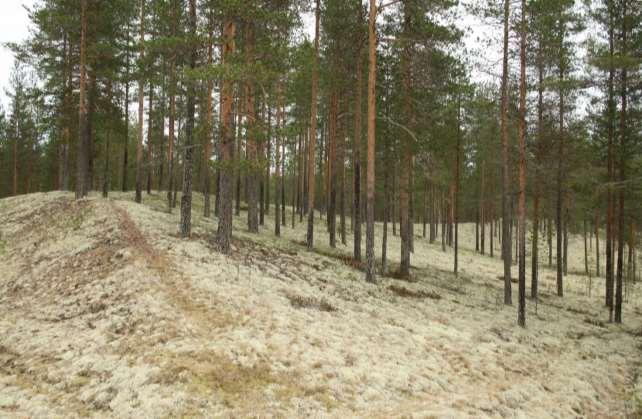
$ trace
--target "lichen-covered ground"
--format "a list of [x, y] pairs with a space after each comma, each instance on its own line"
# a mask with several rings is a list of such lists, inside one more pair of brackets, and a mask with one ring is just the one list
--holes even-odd
[[[461, 273], [457, 279], [451, 274], [452, 252], [416, 236], [411, 282], [385, 277], [376, 285], [367, 284], [349, 256], [352, 245], [329, 249], [323, 221], [317, 221], [315, 252], [303, 248], [304, 224], [292, 229], [290, 211], [280, 240], [273, 236], [273, 212], [257, 237], [246, 232], [245, 213], [236, 218], [232, 255], [221, 256], [211, 243], [216, 221], [202, 218], [202, 196], [195, 196], [194, 235], [187, 241], [177, 237], [178, 209], [168, 215], [162, 195], [144, 196], [144, 205], [133, 204], [131, 195], [115, 194], [108, 200], [97, 197], [75, 202], [71, 194], [48, 192], [0, 200], [0, 416], [13, 417], [356, 417], [596, 417], [635, 417], [636, 402], [642, 395], [638, 379], [642, 342], [642, 310], [639, 285], [629, 284], [623, 326], [609, 324], [603, 304], [603, 279], [589, 279], [575, 273], [583, 271], [583, 248], [579, 238], [573, 237], [564, 299], [555, 296], [554, 272], [543, 266], [540, 304], [527, 300], [527, 329], [516, 328], [516, 307], [502, 305], [501, 261], [474, 253], [473, 225], [461, 226]], [[389, 256], [398, 262], [398, 237], [390, 237]], [[377, 225], [377, 256], [380, 250], [381, 226]], [[548, 260], [544, 245], [542, 261]]]

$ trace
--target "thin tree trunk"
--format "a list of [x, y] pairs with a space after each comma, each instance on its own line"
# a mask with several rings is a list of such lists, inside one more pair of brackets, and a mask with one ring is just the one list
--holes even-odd
[[564, 276], [568, 275], [568, 225], [570, 221], [569, 219], [568, 212], [568, 208], [567, 206], [564, 210], [564, 219], [563, 223], [564, 227]]
[[[401, 156], [399, 180], [399, 199], [400, 221], [400, 232], [401, 244], [399, 276], [406, 279], [410, 273], [411, 232], [410, 221], [411, 166], [412, 162], [411, 140], [408, 134], [403, 134], [401, 141]], [[412, 105], [412, 54], [410, 41], [406, 40], [403, 47], [401, 61], [402, 83], [404, 102], [404, 110], [406, 117], [412, 121], [412, 116], [413, 112]], [[403, 32], [407, 37], [412, 28], [412, 16], [404, 2], [403, 19]], [[412, 123], [410, 123], [410, 129], [412, 129]]]
[[[196, 94], [195, 89], [194, 82], [188, 80], [187, 85], [187, 114], [183, 169], [184, 170], [181, 201], [181, 223], [180, 227], [181, 237], [189, 237], [191, 233], [192, 182], [194, 143], [194, 130], [195, 98]], [[197, 24], [196, 9], [196, 0], [189, 0], [189, 28], [192, 39], [196, 39], [196, 28]], [[189, 69], [193, 72], [196, 66], [197, 54], [197, 48], [193, 40], [189, 48], [190, 52], [189, 63]]]
[[548, 218], [547, 238], [548, 246], [548, 267], [552, 269], [552, 253], [553, 255], [552, 246], [552, 222], [551, 218]]
[[595, 274], [598, 278], [600, 275], [600, 209], [595, 207]]
[[538, 299], [538, 277], [539, 255], [539, 225], [540, 185], [539, 167], [541, 163], [541, 156], [543, 144], [543, 54], [540, 46], [538, 53], [538, 98], [537, 111], [538, 115], [537, 126], [537, 140], [534, 169], [534, 183], [533, 214], [531, 264], [531, 299]]
[[[112, 132], [111, 127], [106, 127], [104, 166], [103, 178], [102, 193], [103, 198], [107, 198], [110, 187], [110, 143]], [[108, 81], [107, 91], [108, 97], [108, 103], [111, 103], [112, 90], [112, 86], [111, 81]]]
[[329, 133], [329, 148], [327, 169], [329, 182], [328, 192], [329, 202], [327, 216], [329, 235], [329, 241], [330, 247], [336, 247], [336, 203], [337, 181], [338, 164], [336, 155], [337, 129], [338, 103], [339, 100], [337, 91], [333, 91], [330, 98]]
[[[95, 114], [97, 94], [97, 86], [95, 77], [95, 73], [90, 72], [86, 73], [88, 77], [87, 81], [88, 89], [87, 116], [84, 139], [84, 146], [87, 158], [87, 168], [84, 185], [85, 185], [85, 193], [88, 194], [93, 189], [95, 189], [94, 180], [94, 166], [93, 143], [93, 115]], [[28, 174], [30, 175], [32, 159], [29, 159]], [[30, 179], [29, 175], [26, 179]]]
[[308, 185], [308, 221], [306, 241], [308, 249], [312, 249], [314, 242], [314, 219], [315, 197], [315, 162], [317, 127], [317, 100], [318, 78], [319, 39], [320, 5], [320, 0], [316, 0], [315, 15], [315, 30], [314, 51], [312, 67], [311, 107], [310, 116], [310, 139], [308, 159], [308, 170], [309, 174]]
[[301, 132], [298, 136], [297, 148], [297, 152], [295, 153], [297, 170], [296, 177], [296, 211], [300, 218], [299, 222], [302, 222], [303, 196], [303, 183], [304, 179], [303, 170], [303, 164], [302, 159], [304, 148], [304, 143], [305, 141]]
[[495, 257], [494, 256], [494, 228], [496, 224], [494, 217], [494, 203], [491, 209], [490, 223], [489, 246], [489, 253], [491, 258]]
[[627, 273], [627, 283], [634, 280], [635, 268], [635, 262], [634, 258], [635, 248], [635, 223], [631, 222], [629, 227], [628, 248]]
[[[297, 141], [293, 141], [291, 146], [292, 154], [292, 173], [291, 178], [292, 182], [291, 199], [291, 226], [293, 230], [295, 228], [296, 214], [296, 204], [298, 193], [298, 183], [297, 168], [295, 163], [298, 161], [297, 150]], [[300, 144], [300, 135], [298, 141]]]
[[441, 192], [441, 227], [442, 225], [441, 232], [441, 239], [442, 251], [445, 252], [446, 250], [446, 201], [445, 199], [443, 189]]
[[299, 215], [299, 222], [303, 224], [304, 214], [307, 214], [307, 198], [308, 200], [307, 191], [308, 178], [307, 161], [307, 155], [309, 139], [309, 126], [304, 127], [303, 140], [303, 147], [300, 153], [300, 161], [302, 173], [301, 182], [301, 203]]
[[376, 19], [377, 11], [376, 0], [369, 0], [368, 42], [368, 76], [367, 99], [368, 103], [367, 126], [367, 146], [366, 191], [367, 194], [366, 203], [366, 281], [371, 282], [375, 282], [374, 226], [375, 194], [375, 148], [376, 134], [375, 132], [376, 104]]
[[164, 169], [164, 153], [165, 129], [166, 105], [167, 102], [166, 63], [164, 56], [162, 59], [162, 71], [161, 94], [159, 110], [160, 114], [160, 119], [159, 117], [160, 124], [158, 132], [158, 148], [157, 146], [158, 154], [157, 158], [158, 160], [158, 190], [160, 195], [164, 185], [164, 178], [165, 174]]
[[526, 327], [526, 304], [525, 300], [526, 290], [526, 219], [526, 35], [526, 0], [521, 0], [520, 58], [519, 106], [519, 186], [518, 209], [519, 252], [518, 283], [518, 324], [522, 327]]
[[[81, 0], [81, 29], [80, 52], [80, 69], [79, 92], [79, 132], [77, 152], [76, 199], [80, 199], [86, 196], [89, 185], [85, 184], [88, 168], [88, 151], [86, 147], [87, 126], [86, 89], [86, 81], [87, 77], [86, 62], [87, 10], [87, 0]], [[14, 141], [14, 195], [17, 194], [17, 137]]]
[[148, 121], [147, 144], [147, 170], [146, 189], [147, 195], [151, 194], [152, 182], [153, 158], [153, 150], [152, 141], [153, 137], [152, 128], [152, 122], [153, 120], [152, 116], [153, 102], [153, 85], [150, 81], [149, 87], [148, 108]]
[[271, 166], [271, 149], [272, 141], [271, 143], [272, 131], [271, 129], [272, 127], [271, 123], [272, 119], [272, 108], [268, 103], [267, 108], [267, 127], [266, 150], [266, 187], [265, 194], [266, 192], [265, 205], [265, 214], [269, 216], [270, 210], [270, 204], [271, 176], [270, 172]]
[[609, 320], [613, 321], [613, 291], [614, 285], [613, 252], [612, 248], [613, 242], [613, 216], [614, 208], [612, 184], [614, 180], [613, 155], [614, 129], [615, 110], [614, 95], [614, 28], [613, 16], [615, 12], [613, 9], [613, 1], [607, 1], [609, 17], [609, 76], [607, 82], [607, 175], [607, 204], [606, 227], [606, 278], [605, 303], [609, 310]]
[[277, 94], [276, 124], [275, 161], [275, 175], [274, 173], [275, 187], [275, 235], [280, 237], [281, 231], [281, 223], [282, 219], [281, 214], [281, 205], [280, 198], [283, 193], [282, 187], [280, 168], [281, 170], [281, 141], [283, 141], [282, 136], [282, 122], [283, 124], [281, 105], [281, 83], [279, 82]]
[[586, 219], [584, 219], [583, 222], [583, 228], [584, 248], [584, 255], [585, 273], [588, 277], [589, 274], [588, 255], [588, 251], [587, 232]]
[[392, 180], [392, 198], [391, 211], [392, 229], [393, 237], [397, 235], [396, 223], [397, 221], [396, 213], [397, 215], [397, 205], [394, 203], [398, 203], [397, 182], [397, 175], [396, 164], [392, 172], [393, 179]]
[[409, 247], [410, 253], [414, 253], [414, 231], [415, 209], [415, 195], [414, 172], [414, 156], [410, 159], [409, 178], [409, 200], [408, 223]]
[[[283, 137], [281, 139], [281, 218], [281, 224], [284, 228], [286, 225], [286, 210], [285, 205], [286, 201], [285, 178], [285, 146], [287, 138]], [[284, 106], [282, 102], [281, 106], [282, 118], [281, 124], [283, 129], [285, 127], [284, 110]]]
[[[205, 145], [203, 148], [203, 166], [202, 171], [203, 173], [204, 217], [209, 218], [211, 214], [211, 199], [210, 195], [211, 189], [211, 172], [210, 161], [212, 156], [213, 138], [213, 129], [212, 125], [213, 117], [213, 100], [212, 96], [213, 88], [213, 80], [207, 80], [206, 104], [205, 139]], [[213, 55], [214, 29], [213, 12], [208, 13], [208, 25], [207, 62], [209, 66], [213, 65]]]
[[511, 237], [509, 233], [509, 194], [511, 189], [510, 184], [509, 154], [508, 121], [508, 53], [509, 21], [509, 13], [510, 9], [509, 0], [504, 0], [504, 27], [503, 50], [502, 78], [501, 85], [501, 117], [502, 157], [502, 247], [502, 256], [504, 264], [504, 304], [512, 305], [511, 275]]
[[[422, 237], [425, 239], [427, 235], [427, 227], [428, 217], [427, 210], [428, 188], [428, 178], [424, 177], [423, 199], [422, 200]], [[477, 249], [478, 247], [478, 234], [477, 237]], [[477, 227], [478, 229], [478, 222]]]
[[[615, 299], [615, 323], [622, 323], [623, 278], [624, 242], [624, 224], [625, 214], [624, 209], [625, 193], [624, 186], [621, 186], [618, 193], [618, 250], [617, 269]], [[627, 70], [624, 66], [621, 71], [621, 95], [620, 118], [620, 143], [619, 180], [621, 185], [625, 185], [626, 175], [626, 163], [625, 158], [626, 154], [627, 126]], [[627, 29], [626, 25], [628, 21], [627, 10], [627, 1], [623, 0], [621, 5], [622, 21], [621, 48], [621, 55], [626, 57], [627, 51]]]
[[460, 93], [458, 93], [457, 121], [456, 155], [455, 164], [455, 177], [453, 211], [454, 215], [454, 272], [455, 276], [458, 276], [458, 256], [459, 252], [458, 241], [459, 217], [459, 199], [460, 177], [460, 164], [461, 134], [460, 129], [461, 121], [461, 104]]
[[[13, 174], [12, 195], [15, 196], [18, 194], [18, 141], [20, 134], [19, 121], [16, 121], [16, 125], [15, 136], [13, 140], [12, 161], [13, 159]], [[79, 153], [78, 161], [79, 171], [77, 177], [76, 194], [78, 199], [82, 197], [82, 183], [78, 182], [81, 178], [84, 182], [84, 174], [80, 174], [80, 168], [81, 162], [80, 162], [82, 150], [82, 136], [83, 135], [79, 136], [78, 149], [78, 155]], [[78, 192], [80, 187], [80, 193]]]
[[[556, 206], [556, 255], [557, 275], [556, 279], [557, 287], [557, 295], [563, 297], [563, 236], [564, 232], [563, 227], [562, 213], [563, 205], [563, 169], [564, 147], [564, 97], [563, 88], [559, 88], [559, 134], [557, 155], [558, 161], [557, 169]], [[564, 79], [564, 65], [562, 62], [562, 57], [560, 57], [559, 76], [561, 84]]]
[[[172, 193], [174, 189], [174, 178], [175, 174], [174, 163], [174, 156], [175, 126], [176, 104], [176, 51], [172, 49], [170, 60], [170, 70], [169, 103], [170, 101], [168, 124], [168, 147], [167, 151], [168, 167], [168, 179], [167, 194], [168, 212], [171, 212], [173, 206], [172, 203]], [[172, 34], [176, 36], [176, 28], [177, 24], [176, 19], [176, 7], [177, 9], [176, 0], [172, 0], [171, 11], [173, 25], [172, 26]]]
[[240, 91], [236, 101], [236, 105], [234, 109], [236, 118], [235, 132], [236, 150], [234, 157], [235, 165], [234, 169], [235, 179], [234, 183], [235, 185], [235, 215], [240, 216], [241, 190], [241, 184], [242, 174], [241, 170], [242, 146], [242, 132], [243, 100]]
[[387, 254], [388, 223], [390, 218], [391, 196], [390, 197], [389, 172], [390, 167], [389, 158], [389, 149], [386, 139], [385, 143], [386, 143], [384, 151], [385, 155], [385, 163], [387, 170], [384, 171], [384, 210], [383, 229], [382, 238], [381, 261], [381, 268], [382, 276], [386, 274], [388, 269]]
[[[246, 113], [247, 121], [247, 138], [246, 142], [249, 172], [249, 178], [251, 181], [247, 182], [248, 192], [248, 230], [252, 233], [258, 233], [259, 229], [258, 208], [258, 182], [253, 180], [260, 177], [257, 146], [255, 135], [255, 122], [254, 83], [250, 77], [245, 84]], [[246, 21], [245, 46], [245, 60], [247, 65], [250, 66], [254, 63], [254, 46], [255, 42], [254, 35], [254, 24], [250, 21]]]
[[[125, 85], [124, 110], [125, 108], [124, 123], [124, 139], [123, 150], [122, 173], [122, 182], [121, 186], [122, 192], [126, 192], [128, 189], [129, 141], [129, 128], [130, 122], [129, 118], [130, 86], [130, 28], [127, 26], [126, 33], [127, 31], [126, 44], [126, 59], [125, 64], [126, 68]], [[71, 70], [70, 68], [69, 78], [71, 78]]]
[[428, 189], [427, 206], [428, 228], [428, 241], [431, 245], [434, 241], [434, 237], [435, 233], [434, 228], [435, 215], [434, 204], [434, 187], [432, 179], [432, 171], [430, 167], [432, 163], [429, 163], [428, 168], [427, 185]]
[[[355, 114], [354, 121], [353, 165], [354, 169], [353, 182], [353, 215], [354, 213], [353, 230], [354, 235], [353, 244], [353, 251], [355, 261], [361, 261], [361, 219], [361, 153], [362, 103], [362, 89], [363, 77], [361, 49], [360, 47], [357, 52], [356, 79], [356, 89], [354, 109]], [[356, 10], [361, 17], [361, 6]]]
[[477, 245], [477, 249], [483, 256], [485, 253], [485, 249], [486, 215], [485, 190], [485, 160], [482, 160], [481, 164], [480, 175], [480, 195], [478, 209], [478, 222], [480, 229], [480, 233], [479, 237], [476, 241], [480, 242], [478, 247]]
[[346, 210], [345, 199], [346, 195], [345, 190], [345, 148], [346, 126], [345, 119], [339, 120], [338, 132], [337, 163], [337, 167], [340, 185], [339, 194], [339, 203], [340, 227], [339, 229], [342, 245], [347, 245], [346, 238], [346, 225], [345, 208]]
[[[138, 136], [136, 158], [136, 185], [135, 200], [138, 204], [142, 202], [142, 171], [143, 135], [143, 124], [144, 102], [144, 76], [140, 73], [138, 85]], [[139, 42], [140, 60], [142, 64], [145, 56], [144, 43], [145, 0], [140, 0], [140, 38]]]

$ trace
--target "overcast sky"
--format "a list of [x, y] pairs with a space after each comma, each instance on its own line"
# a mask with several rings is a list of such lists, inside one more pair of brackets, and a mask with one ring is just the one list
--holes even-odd
[[28, 14], [24, 6], [30, 7], [34, 4], [35, 0], [0, 0], [0, 43], [2, 46], [0, 48], [0, 100], [6, 111], [8, 106], [5, 91], [8, 87], [9, 76], [13, 65], [13, 57], [10, 51], [4, 47], [4, 43], [9, 42], [18, 42], [27, 38], [29, 30], [29, 23]]

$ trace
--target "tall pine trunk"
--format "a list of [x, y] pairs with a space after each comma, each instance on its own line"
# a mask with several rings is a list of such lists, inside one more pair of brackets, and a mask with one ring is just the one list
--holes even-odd
[[[176, 103], [176, 62], [177, 54], [175, 50], [172, 50], [170, 58], [170, 73], [169, 100], [170, 104], [169, 108], [168, 125], [168, 147], [167, 151], [168, 167], [168, 175], [167, 196], [168, 212], [171, 212], [173, 207], [172, 202], [175, 178], [174, 177], [174, 153], [175, 129]], [[176, 36], [177, 16], [177, 9], [176, 0], [172, 0], [171, 8], [172, 26], [172, 34]]]
[[149, 86], [148, 109], [148, 121], [147, 136], [147, 165], [146, 192], [148, 195], [151, 194], [152, 184], [153, 156], [153, 138], [152, 127], [153, 119], [152, 115], [153, 107], [153, 83], [150, 82]]
[[366, 158], [367, 162], [366, 175], [366, 245], [366, 281], [371, 282], [376, 282], [375, 271], [374, 234], [375, 179], [375, 129], [376, 107], [376, 21], [377, 10], [376, 0], [369, 0], [368, 41], [368, 76], [367, 99], [368, 104], [367, 125], [367, 154]]
[[[87, 17], [87, 0], [81, 0], [81, 29], [80, 52], [80, 68], [79, 91], [79, 134], [77, 146], [77, 170], [75, 196], [78, 199], [85, 197], [89, 186], [86, 183], [88, 168], [88, 154], [86, 137], [88, 134], [88, 129], [86, 95], [86, 83], [87, 79], [86, 60]], [[14, 195], [17, 194], [17, 158], [16, 154], [17, 138], [14, 142]]]
[[[226, 254], [230, 252], [230, 243], [232, 231], [232, 202], [233, 192], [232, 188], [233, 176], [234, 133], [232, 127], [232, 121], [233, 81], [229, 78], [223, 78], [221, 86], [221, 129], [220, 158], [221, 162], [220, 179], [220, 198], [219, 219], [217, 233], [217, 242], [221, 251]], [[221, 56], [223, 65], [229, 65], [235, 49], [235, 38], [236, 26], [232, 16], [226, 16], [223, 26], [223, 40]]]
[[[619, 175], [620, 188], [618, 194], [618, 253], [616, 279], [615, 300], [615, 323], [622, 323], [623, 278], [624, 242], [625, 241], [624, 232], [625, 207], [624, 205], [625, 197], [626, 163], [625, 159], [626, 153], [627, 127], [627, 70], [625, 66], [621, 69], [621, 99], [620, 114]], [[628, 20], [627, 11], [627, 1], [623, 0], [622, 6], [621, 56], [627, 56], [627, 25]]]
[[[361, 228], [361, 169], [361, 154], [362, 104], [362, 85], [363, 81], [361, 47], [357, 52], [356, 78], [354, 112], [354, 123], [353, 162], [354, 171], [353, 178], [353, 232], [354, 236], [353, 243], [353, 250], [354, 258], [357, 262], [361, 260], [361, 239], [362, 235]], [[357, 10], [361, 17], [361, 7]]]
[[455, 178], [453, 204], [454, 232], [454, 274], [458, 277], [459, 240], [458, 238], [459, 222], [459, 200], [460, 178], [460, 170], [461, 136], [461, 114], [461, 101], [460, 97], [461, 93], [457, 93], [457, 124], [456, 147], [455, 170]]
[[613, 1], [608, 1], [609, 27], [608, 33], [609, 39], [609, 75], [607, 81], [607, 185], [607, 203], [606, 226], [606, 245], [605, 243], [606, 259], [605, 303], [609, 310], [609, 320], [613, 321], [613, 287], [614, 283], [613, 254], [613, 214], [614, 208], [612, 184], [614, 180], [613, 155], [614, 129], [615, 110], [614, 95], [614, 18]]
[[320, 9], [320, 0], [316, 0], [315, 15], [315, 30], [314, 51], [312, 67], [311, 107], [310, 116], [310, 141], [308, 153], [308, 172], [309, 176], [308, 183], [308, 221], [306, 243], [309, 249], [313, 249], [314, 239], [314, 219], [315, 197], [315, 163], [317, 128], [317, 100], [318, 78], [319, 37]]
[[282, 118], [281, 99], [281, 83], [279, 82], [277, 94], [276, 124], [275, 160], [275, 172], [274, 176], [275, 186], [275, 235], [280, 237], [282, 220], [281, 213], [281, 195], [283, 194], [281, 178], [281, 142], [283, 141], [282, 136], [282, 126], [283, 122]]
[[[213, 117], [213, 100], [212, 96], [213, 88], [213, 80], [207, 80], [206, 105], [205, 138], [205, 143], [203, 149], [203, 165], [202, 169], [203, 175], [204, 217], [209, 218], [211, 214], [211, 180], [212, 174], [210, 162], [212, 156], [213, 138], [213, 129], [212, 125]], [[214, 23], [211, 10], [208, 16], [208, 23], [209, 29], [208, 33], [207, 54], [207, 62], [209, 66], [213, 65], [213, 61]]]
[[504, 270], [504, 304], [508, 305], [512, 304], [511, 276], [511, 238], [509, 228], [510, 220], [509, 203], [511, 186], [510, 185], [509, 150], [508, 123], [508, 59], [509, 13], [510, 9], [509, 0], [504, 0], [504, 27], [503, 50], [502, 78], [501, 85], [501, 116], [500, 120], [501, 124], [502, 150], [502, 254]]
[[235, 131], [235, 139], [236, 151], [234, 155], [234, 172], [235, 176], [234, 180], [235, 188], [235, 215], [240, 216], [241, 198], [241, 188], [242, 178], [241, 163], [242, 153], [241, 155], [242, 147], [242, 130], [243, 126], [242, 121], [244, 104], [241, 92], [239, 92], [234, 110], [236, 119]]
[[[181, 237], [189, 237], [191, 233], [192, 182], [194, 146], [194, 123], [196, 89], [193, 81], [187, 81], [187, 114], [185, 143], [184, 147], [183, 176], [183, 180], [181, 200], [181, 223], [180, 227]], [[190, 54], [189, 59], [189, 67], [192, 72], [196, 68], [197, 48], [195, 43], [197, 22], [196, 13], [196, 0], [189, 0], [189, 28], [191, 39], [189, 50]]]
[[[411, 231], [410, 224], [411, 220], [410, 215], [411, 174], [412, 160], [411, 139], [407, 133], [403, 133], [401, 141], [401, 152], [399, 182], [400, 237], [401, 239], [401, 247], [399, 276], [406, 279], [410, 273]], [[404, 110], [406, 118], [411, 121], [413, 117], [412, 94], [412, 61], [411, 41], [407, 38], [403, 47], [401, 59], [402, 85], [404, 101]], [[412, 14], [408, 9], [408, 4], [404, 3], [403, 20], [403, 32], [405, 37], [409, 38], [412, 27]]]
[[540, 200], [540, 174], [539, 170], [541, 162], [541, 158], [543, 143], [543, 73], [543, 53], [540, 45], [537, 56], [538, 76], [537, 128], [537, 144], [535, 148], [534, 181], [533, 213], [531, 265], [531, 298], [538, 299], [538, 278], [539, 256], [539, 226], [540, 216], [539, 212]]
[[337, 145], [337, 128], [338, 108], [339, 96], [337, 92], [333, 91], [330, 99], [329, 132], [329, 147], [327, 171], [328, 171], [329, 183], [328, 193], [329, 201], [327, 216], [329, 235], [329, 245], [336, 248], [336, 200], [338, 176]]
[[[255, 125], [254, 82], [249, 77], [245, 84], [246, 113], [247, 121], [247, 138], [246, 142], [248, 165], [248, 177], [251, 181], [247, 182], [248, 192], [248, 230], [252, 233], [258, 233], [259, 220], [258, 217], [258, 182], [254, 180], [259, 178], [260, 172], [258, 158], [257, 145], [255, 133]], [[246, 63], [250, 68], [254, 61], [254, 45], [255, 43], [253, 22], [246, 22], [245, 45], [245, 59]]]
[[[129, 127], [130, 123], [129, 118], [129, 93], [130, 89], [129, 70], [129, 48], [127, 50], [127, 57], [126, 62], [127, 72], [125, 85], [124, 102], [125, 115], [124, 116], [124, 139], [123, 150], [122, 173], [122, 182], [121, 186], [122, 192], [126, 192], [128, 188], [129, 142]], [[128, 36], [127, 46], [129, 46], [129, 30], [127, 30]]]
[[520, 57], [519, 105], [519, 185], [518, 208], [519, 255], [518, 280], [518, 324], [524, 328], [526, 324], [525, 300], [526, 288], [526, 262], [525, 258], [526, 252], [526, 143], [526, 0], [521, 0]]
[[557, 165], [556, 206], [556, 274], [557, 295], [563, 297], [563, 237], [564, 233], [562, 216], [563, 204], [563, 182], [564, 130], [564, 94], [562, 86], [564, 79], [564, 68], [563, 59], [560, 55], [559, 72], [560, 87], [559, 90], [559, 132], [557, 156], [558, 160]]
[[[142, 202], [142, 176], [143, 132], [144, 94], [144, 77], [142, 73], [139, 75], [138, 88], [138, 134], [136, 154], [136, 182], [135, 200], [138, 204]], [[139, 50], [141, 67], [145, 56], [144, 43], [144, 36], [145, 4], [145, 0], [140, 0], [140, 29]]]

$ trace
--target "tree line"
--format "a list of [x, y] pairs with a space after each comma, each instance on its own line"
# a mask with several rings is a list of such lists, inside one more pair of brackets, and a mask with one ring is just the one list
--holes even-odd
[[[351, 235], [353, 259], [364, 269], [366, 281], [376, 282], [377, 274], [410, 278], [414, 240], [426, 240], [453, 249], [453, 272], [459, 271], [459, 223], [475, 223], [475, 252], [503, 259], [504, 304], [512, 304], [512, 264], [518, 265], [518, 324], [525, 326], [526, 283], [530, 275], [530, 299], [538, 299], [539, 267], [555, 268], [557, 293], [562, 298], [567, 271], [569, 233], [584, 235], [584, 274], [605, 278], [605, 303], [612, 321], [621, 322], [624, 287], [636, 274], [642, 188], [640, 51], [642, 46], [639, 3], [629, 0], [598, 0], [580, 3], [569, 0], [530, 0], [475, 3], [468, 11], [501, 30], [501, 38], [488, 45], [502, 57], [492, 81], [480, 81], [471, 75], [477, 64], [461, 46], [464, 38], [459, 3], [449, 0], [273, 0], [255, 1], [233, 0], [39, 0], [29, 12], [34, 31], [23, 43], [10, 45], [17, 59], [10, 81], [9, 110], [0, 112], [0, 197], [49, 190], [71, 190], [79, 200], [95, 189], [107, 197], [112, 190], [132, 191], [136, 203], [155, 191], [165, 194], [169, 213], [179, 207], [181, 236], [190, 237], [193, 190], [204, 195], [203, 217], [217, 217], [216, 241], [222, 253], [230, 253], [234, 214], [247, 213], [246, 229], [255, 234], [273, 216], [275, 236], [289, 226], [307, 222], [306, 247], [315, 248], [315, 227], [327, 229], [330, 246], [346, 245]], [[392, 266], [387, 259], [389, 232], [400, 237], [400, 264]], [[382, 246], [375, 260], [375, 223], [381, 224]], [[541, 246], [547, 246], [548, 261], [540, 257]], [[595, 267], [588, 261], [595, 246]]]

